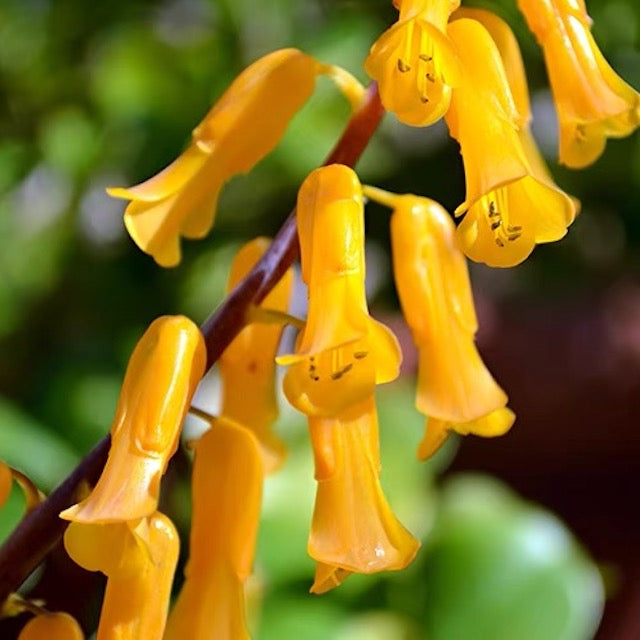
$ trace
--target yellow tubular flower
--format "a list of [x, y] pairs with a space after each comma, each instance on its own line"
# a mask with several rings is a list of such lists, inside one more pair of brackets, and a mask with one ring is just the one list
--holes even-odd
[[18, 640], [84, 640], [84, 635], [77, 621], [69, 614], [62, 612], [56, 612], [54, 613], [44, 613], [33, 618], [25, 625], [18, 636]]
[[180, 260], [180, 236], [192, 239], [203, 238], [212, 227], [220, 191], [224, 183], [235, 175], [249, 171], [276, 146], [291, 120], [312, 94], [317, 74], [330, 75], [355, 108], [364, 94], [363, 89], [355, 79], [342, 69], [320, 63], [298, 50], [289, 48], [273, 52], [257, 60], [240, 74], [193, 132], [191, 143], [183, 154], [157, 175], [142, 183], [129, 188], [111, 188], [107, 190], [111, 196], [131, 200], [125, 212], [124, 222], [134, 242], [160, 265], [166, 267], [176, 266]]
[[[403, 311], [419, 351], [419, 365], [417, 407], [425, 415], [455, 423], [469, 422], [506, 405], [507, 397], [485, 366], [477, 350], [474, 339], [478, 327], [465, 257], [456, 244], [454, 223], [446, 211], [435, 201], [411, 195], [389, 197], [393, 209], [391, 224], [394, 276]], [[375, 198], [374, 190], [368, 191]]]
[[[506, 22], [492, 12], [481, 9], [464, 7], [456, 11], [452, 16], [452, 20], [463, 18], [470, 18], [479, 22], [487, 29], [499, 51], [517, 112], [518, 118], [516, 122], [518, 127], [518, 133], [523, 150], [530, 167], [532, 175], [537, 179], [553, 188], [558, 189], [540, 152], [531, 132], [530, 125], [532, 119], [526, 73], [519, 46], [514, 34]], [[575, 198], [571, 197], [574, 208], [575, 216], [580, 211], [580, 202]]]
[[108, 578], [96, 640], [161, 640], [164, 632], [172, 584], [179, 551], [179, 537], [171, 521], [161, 513], [156, 512], [150, 516], [143, 518], [134, 523], [105, 525], [90, 525], [82, 523], [72, 523], [65, 534], [65, 547], [72, 559], [86, 569], [92, 571], [101, 570]]
[[0, 508], [6, 502], [11, 492], [12, 488], [12, 476], [11, 469], [2, 461], [0, 461]]
[[319, 563], [311, 592], [322, 593], [338, 585], [352, 572], [368, 574], [388, 570], [400, 570], [407, 566], [415, 556], [420, 544], [395, 517], [383, 494], [379, 478], [380, 469], [377, 414], [373, 395], [334, 418], [308, 418], [315, 463], [315, 475], [318, 485], [308, 548], [308, 554]]
[[536, 174], [522, 145], [518, 131], [518, 123], [521, 118], [513, 98], [498, 50], [487, 30], [475, 20], [461, 19], [450, 23], [448, 33], [458, 46], [465, 77], [459, 87], [455, 89], [446, 119], [451, 134], [460, 144], [466, 179], [466, 201], [456, 209], [456, 215], [466, 214], [457, 231], [459, 242], [467, 256], [476, 261], [499, 267], [515, 266], [527, 258], [536, 244], [561, 239], [575, 216], [575, 207], [571, 199], [546, 178]]
[[157, 506], [160, 479], [170, 458], [176, 450], [180, 428], [190, 404], [192, 396], [204, 372], [206, 360], [204, 340], [197, 326], [185, 316], [164, 316], [154, 321], [137, 344], [128, 364], [116, 413], [111, 430], [111, 447], [106, 465], [96, 486], [88, 498], [61, 513], [60, 517], [78, 522], [103, 523], [135, 520], [153, 513]]
[[[283, 328], [282, 324], [270, 324], [255, 322], [245, 327], [224, 352], [219, 361], [219, 368], [222, 384], [222, 403], [221, 414], [247, 427], [256, 435], [262, 446], [266, 471], [273, 471], [282, 464], [285, 454], [285, 445], [271, 430], [271, 425], [277, 417], [278, 413], [275, 385], [275, 358]], [[227, 288], [228, 293], [233, 289], [261, 257], [271, 243], [268, 238], [257, 238], [246, 245], [239, 251], [233, 262]], [[260, 305], [265, 309], [281, 312], [287, 312], [293, 283], [293, 271], [289, 269]], [[251, 399], [247, 399], [247, 389], [251, 389]]]
[[446, 34], [446, 27], [449, 16], [460, 4], [460, 0], [397, 0], [400, 12], [398, 22], [382, 34], [374, 44], [365, 62], [365, 71], [378, 82], [381, 100], [386, 110], [393, 112], [403, 123], [415, 126], [425, 126], [433, 123], [442, 117], [448, 108], [451, 96], [451, 87], [458, 85], [460, 72], [456, 49]]
[[193, 493], [192, 525], [190, 539], [190, 555], [186, 570], [186, 579], [168, 622], [165, 640], [209, 640], [233, 640], [248, 639], [244, 613], [244, 583], [251, 571], [260, 510], [263, 475], [263, 467], [259, 443], [249, 430], [224, 418], [218, 418], [196, 444], [192, 483]]
[[331, 416], [369, 397], [373, 392], [375, 385], [391, 381], [398, 376], [401, 355], [397, 341], [389, 329], [369, 316], [365, 293], [364, 228], [362, 188], [354, 171], [344, 165], [332, 165], [315, 170], [307, 177], [300, 189], [297, 210], [303, 281], [307, 282], [309, 299], [308, 319], [298, 342], [296, 353], [278, 358], [280, 364], [290, 365], [284, 380], [284, 391], [291, 404], [305, 414]]
[[572, 168], [584, 167], [594, 162], [604, 150], [607, 137], [623, 137], [635, 130], [640, 122], [640, 95], [618, 76], [602, 55], [590, 31], [591, 23], [583, 0], [518, 0], [518, 5], [542, 48], [559, 119], [559, 161]]

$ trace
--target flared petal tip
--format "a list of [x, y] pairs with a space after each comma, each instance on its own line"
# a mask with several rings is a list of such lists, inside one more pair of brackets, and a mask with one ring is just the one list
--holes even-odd
[[483, 437], [495, 437], [503, 435], [509, 431], [514, 422], [516, 417], [514, 412], [507, 407], [501, 407], [480, 418], [461, 424], [452, 425], [452, 428], [457, 432], [463, 435], [472, 434]]
[[326, 593], [342, 584], [353, 572], [335, 565], [318, 562], [316, 566], [316, 570], [313, 584], [308, 592], [319, 595]]
[[419, 445], [417, 452], [417, 456], [420, 461], [425, 461], [430, 458], [438, 452], [447, 440], [451, 432], [450, 428], [446, 422], [435, 418], [428, 418], [423, 438]]
[[129, 200], [133, 200], [134, 196], [129, 188], [119, 187], [107, 187], [105, 190], [110, 197]]

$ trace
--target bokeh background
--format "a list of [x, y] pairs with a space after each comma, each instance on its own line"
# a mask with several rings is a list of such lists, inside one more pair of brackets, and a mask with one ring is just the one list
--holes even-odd
[[[637, 639], [640, 635], [640, 561], [637, 487], [640, 476], [640, 221], [640, 136], [610, 143], [597, 165], [577, 173], [556, 166], [556, 120], [541, 55], [512, 0], [468, 3], [494, 9], [511, 23], [523, 49], [532, 93], [535, 133], [560, 186], [583, 201], [582, 212], [562, 242], [537, 248], [524, 265], [506, 271], [471, 266], [481, 325], [479, 341], [483, 355], [510, 396], [518, 421], [510, 434], [496, 441], [468, 438], [451, 444], [430, 463], [419, 465], [414, 454], [424, 423], [413, 407], [414, 351], [399, 313], [390, 273], [387, 211], [372, 205], [367, 212], [370, 299], [373, 312], [396, 329], [405, 350], [404, 377], [380, 392], [383, 482], [395, 510], [425, 544], [415, 564], [406, 572], [389, 576], [353, 577], [334, 593], [318, 598], [307, 593], [314, 567], [304, 552], [314, 490], [311, 458], [302, 417], [284, 407], [279, 429], [292, 449], [285, 468], [267, 482], [256, 572], [251, 587], [257, 638], [501, 640]], [[0, 456], [32, 477], [45, 490], [50, 490], [109, 428], [128, 354], [150, 320], [164, 313], [184, 313], [202, 322], [221, 300], [232, 254], [250, 236], [275, 233], [294, 202], [297, 185], [327, 155], [348, 116], [348, 106], [324, 79], [276, 151], [249, 175], [236, 178], [224, 189], [214, 232], [205, 241], [183, 244], [184, 260], [177, 269], [161, 270], [127, 238], [122, 222], [123, 203], [106, 197], [104, 187], [131, 185], [159, 171], [182, 150], [192, 129], [235, 75], [255, 58], [275, 48], [294, 46], [348, 69], [365, 82], [361, 64], [374, 38], [394, 19], [396, 12], [387, 0], [168, 0], [162, 1], [0, 0]], [[422, 130], [404, 127], [389, 115], [358, 166], [362, 180], [391, 190], [431, 196], [451, 210], [463, 200], [464, 185], [458, 148], [441, 125]], [[634, 87], [640, 87], [640, 6], [632, 0], [588, 0], [595, 35], [609, 61]], [[100, 579], [72, 570], [56, 555], [35, 590], [56, 606], [70, 607], [89, 625], [99, 603], [87, 586]], [[188, 460], [183, 453], [172, 467], [163, 500], [183, 532], [189, 531]], [[17, 489], [0, 515], [0, 537], [10, 531], [23, 507]], [[215, 379], [198, 394], [201, 405], [215, 407]], [[3, 622], [0, 637], [13, 637], [12, 623]]]

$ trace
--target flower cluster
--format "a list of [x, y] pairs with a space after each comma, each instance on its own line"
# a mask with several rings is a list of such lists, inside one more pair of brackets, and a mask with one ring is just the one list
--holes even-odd
[[[530, 132], [531, 113], [524, 67], [516, 39], [506, 23], [490, 11], [460, 7], [460, 0], [395, 0], [400, 17], [372, 46], [364, 67], [377, 84], [382, 105], [409, 126], [427, 126], [444, 117], [451, 136], [460, 144], [466, 182], [466, 198], [453, 212], [463, 220], [458, 224], [437, 202], [414, 194], [396, 195], [362, 183], [353, 169], [337, 162], [313, 171], [302, 183], [296, 203], [301, 276], [309, 298], [306, 321], [287, 315], [294, 274], [289, 269], [270, 292], [245, 311], [243, 325], [218, 362], [223, 396], [219, 416], [206, 416], [210, 428], [193, 444], [192, 518], [184, 583], [170, 613], [170, 595], [178, 557], [179, 537], [169, 518], [158, 510], [161, 479], [178, 444], [181, 426], [208, 363], [205, 342], [200, 329], [184, 316], [159, 318], [151, 324], [131, 355], [112, 428], [110, 455], [98, 483], [59, 516], [71, 522], [65, 534], [65, 548], [78, 565], [108, 576], [97, 640], [248, 638], [243, 589], [252, 568], [264, 478], [284, 464], [286, 446], [271, 429], [277, 413], [276, 363], [286, 368], [282, 389], [289, 403], [306, 417], [314, 456], [317, 491], [307, 551], [317, 564], [311, 592], [326, 593], [351, 575], [403, 569], [413, 560], [421, 544], [395, 516], [382, 488], [375, 389], [398, 378], [402, 354], [393, 332], [370, 315], [365, 292], [364, 209], [367, 199], [389, 207], [394, 278], [402, 309], [419, 354], [416, 406], [427, 422], [418, 457], [431, 457], [451, 432], [497, 437], [511, 428], [515, 418], [505, 393], [484, 364], [474, 341], [478, 327], [466, 258], [498, 267], [515, 266], [527, 258], [537, 244], [561, 239], [579, 211], [579, 203], [556, 186]], [[221, 188], [234, 175], [250, 170], [276, 146], [292, 118], [312, 95], [317, 75], [329, 75], [357, 113], [366, 91], [349, 73], [292, 48], [265, 55], [242, 72], [199, 124], [185, 152], [159, 174], [134, 187], [109, 189], [111, 195], [130, 200], [123, 217], [133, 241], [163, 267], [179, 264], [181, 238], [203, 238], [211, 229]], [[586, 166], [602, 153], [606, 137], [628, 135], [640, 122], [639, 95], [615, 75], [594, 43], [583, 0], [517, 0], [542, 47], [559, 116], [560, 162], [572, 167]], [[82, 636], [74, 620], [63, 614], [42, 613], [26, 626], [22, 638]], [[232, 266], [227, 290], [231, 293], [269, 249], [271, 241], [261, 237], [242, 247]], [[277, 355], [284, 323], [300, 330], [291, 352]], [[12, 470], [0, 463], [0, 504], [11, 490]]]

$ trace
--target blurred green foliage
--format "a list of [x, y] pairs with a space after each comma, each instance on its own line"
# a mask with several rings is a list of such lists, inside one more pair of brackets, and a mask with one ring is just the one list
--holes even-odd
[[[162, 271], [125, 236], [121, 218], [123, 203], [107, 198], [104, 187], [137, 183], [169, 163], [183, 147], [191, 130], [234, 76], [255, 57], [282, 46], [296, 46], [326, 61], [342, 65], [365, 81], [361, 64], [372, 41], [396, 16], [388, 0], [264, 0], [258, 5], [248, 0], [115, 0], [104, 4], [79, 0], [1, 0], [0, 9], [0, 456], [25, 471], [45, 489], [50, 489], [109, 427], [122, 375], [132, 345], [152, 318], [164, 313], [186, 313], [201, 322], [222, 298], [231, 254], [250, 235], [274, 234], [294, 201], [296, 186], [332, 147], [349, 113], [345, 103], [323, 79], [311, 103], [297, 116], [279, 148], [250, 175], [236, 178], [224, 189], [214, 233], [202, 243], [185, 243], [182, 266]], [[402, 575], [350, 579], [338, 592], [319, 598], [304, 595], [313, 568], [304, 550], [313, 492], [310, 454], [301, 417], [286, 412], [281, 427], [293, 449], [285, 469], [267, 483], [257, 571], [265, 592], [259, 638], [384, 638], [570, 640], [590, 637], [602, 599], [595, 570], [558, 521], [487, 481], [458, 480], [440, 493], [433, 480], [455, 448], [446, 449], [432, 465], [417, 465], [414, 450], [423, 428], [409, 388], [400, 386], [380, 394], [384, 483], [393, 504], [412, 530], [424, 536], [425, 547], [416, 566]], [[563, 295], [639, 274], [640, 137], [609, 143], [604, 159], [584, 172], [570, 172], [555, 165], [555, 128], [541, 55], [511, 0], [470, 2], [494, 9], [513, 24], [525, 54], [533, 96], [536, 133], [560, 185], [583, 200], [583, 211], [563, 243], [537, 249], [526, 264], [496, 279], [495, 295]], [[360, 163], [361, 178], [389, 189], [430, 195], [452, 209], [464, 198], [458, 149], [440, 125], [427, 130], [408, 129], [389, 117]], [[640, 86], [640, 5], [631, 0], [589, 0], [595, 35], [611, 63], [632, 85]], [[374, 206], [367, 214], [368, 232], [379, 247], [387, 247], [387, 214]], [[379, 307], [394, 308], [390, 277], [383, 268], [376, 298]], [[3, 514], [0, 534], [4, 535], [23, 507], [16, 492]], [[484, 284], [491, 277], [476, 269]], [[185, 522], [189, 511], [175, 516]]]

